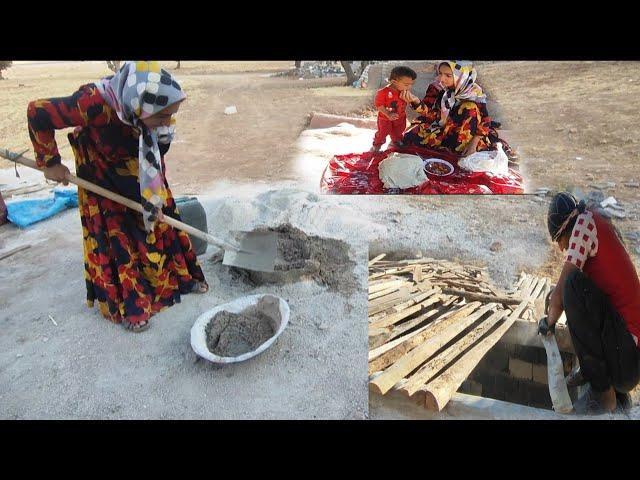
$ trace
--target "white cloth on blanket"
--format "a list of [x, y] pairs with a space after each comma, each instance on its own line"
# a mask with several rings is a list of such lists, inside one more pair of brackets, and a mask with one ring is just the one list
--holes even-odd
[[379, 178], [383, 183], [385, 188], [400, 188], [402, 189], [414, 187], [422, 184], [428, 179], [424, 170], [423, 160], [417, 155], [393, 153], [379, 164]]

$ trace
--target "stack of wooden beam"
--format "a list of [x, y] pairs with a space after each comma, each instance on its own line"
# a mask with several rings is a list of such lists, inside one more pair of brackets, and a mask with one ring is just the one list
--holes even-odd
[[384, 395], [391, 391], [398, 392], [410, 397], [432, 410], [441, 411], [481, 359], [517, 320], [534, 319], [533, 307], [551, 287], [547, 280], [523, 274], [510, 292], [504, 293], [492, 285], [483, 269], [449, 261], [426, 258], [388, 262], [381, 254], [369, 262], [369, 382], [371, 391]]

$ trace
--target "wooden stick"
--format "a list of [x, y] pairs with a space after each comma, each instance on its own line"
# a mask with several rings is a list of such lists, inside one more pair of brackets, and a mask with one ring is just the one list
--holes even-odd
[[[144, 212], [143, 206], [123, 196], [68, 173], [66, 176], [67, 181], [87, 190], [114, 201], [140, 213]], [[163, 222], [216, 246], [223, 248], [227, 250], [240, 251], [240, 247], [201, 231], [189, 225], [175, 219], [165, 214]], [[17, 156], [12, 154], [8, 150], [0, 149], [0, 156], [8, 160], [17, 162], [33, 169], [40, 170], [35, 161], [21, 155]]]
[[23, 245], [15, 248], [11, 250], [4, 252], [0, 252], [0, 260], [2, 260], [11, 256], [17, 253], [27, 249], [31, 247], [31, 246], [32, 245], [28, 244], [27, 245]]
[[34, 193], [41, 190], [46, 189], [49, 185], [34, 184], [36, 185], [31, 185], [0, 191], [1, 194], [7, 198], [17, 195], [20, 195], [30, 193]]
[[521, 303], [522, 299], [518, 298], [508, 297], [502, 297], [472, 292], [468, 292], [463, 290], [459, 290], [450, 288], [445, 288], [441, 291], [446, 294], [455, 295], [463, 297], [471, 301], [491, 302], [500, 303], [506, 305], [517, 305]]
[[377, 262], [383, 259], [386, 255], [387, 254], [383, 253], [375, 257], [375, 258], [368, 262], [368, 266], [370, 267], [374, 265]]

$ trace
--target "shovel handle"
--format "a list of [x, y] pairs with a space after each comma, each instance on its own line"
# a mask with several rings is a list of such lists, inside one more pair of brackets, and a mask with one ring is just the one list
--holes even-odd
[[[142, 205], [130, 199], [68, 173], [65, 178], [71, 183], [92, 192], [114, 201], [140, 213], [144, 212]], [[164, 214], [164, 222], [193, 236], [226, 250], [240, 251], [239, 247], [229, 243]], [[16, 162], [28, 167], [41, 171], [34, 160], [23, 156], [15, 154], [5, 149], [0, 149], [0, 156], [8, 160]]]

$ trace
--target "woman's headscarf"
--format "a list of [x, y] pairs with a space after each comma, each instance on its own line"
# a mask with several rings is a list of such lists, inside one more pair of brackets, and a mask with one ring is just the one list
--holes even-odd
[[186, 98], [185, 94], [176, 80], [155, 61], [127, 61], [114, 76], [104, 78], [95, 84], [105, 100], [116, 112], [119, 119], [124, 123], [140, 129], [141, 133], [139, 141], [139, 180], [142, 205], [144, 209], [143, 218], [146, 231], [151, 231], [156, 220], [158, 211], [162, 208], [166, 199], [166, 193], [158, 144], [171, 142], [174, 132], [174, 126], [150, 129], [141, 121]]
[[560, 192], [554, 196], [549, 206], [547, 218], [548, 229], [551, 237], [554, 242], [558, 240], [566, 230], [571, 221], [579, 215], [585, 212], [586, 208], [586, 204], [583, 200], [579, 201], [571, 194], [567, 192]]
[[436, 69], [439, 74], [439, 66], [443, 64], [448, 64], [453, 73], [454, 81], [454, 89], [445, 89], [441, 102], [441, 117], [439, 122], [440, 126], [444, 126], [449, 115], [450, 110], [459, 102], [463, 100], [468, 100], [479, 103], [486, 103], [486, 96], [483, 92], [482, 88], [476, 83], [477, 73], [471, 62], [467, 61], [444, 61], [436, 64]]

